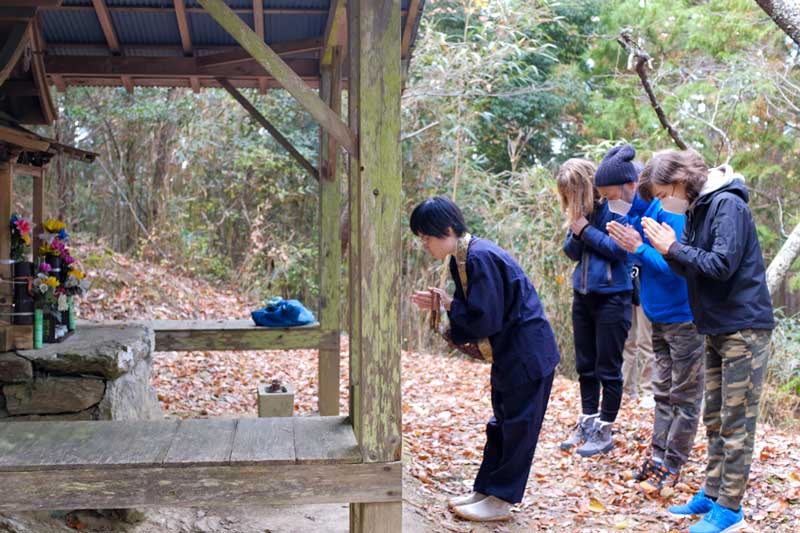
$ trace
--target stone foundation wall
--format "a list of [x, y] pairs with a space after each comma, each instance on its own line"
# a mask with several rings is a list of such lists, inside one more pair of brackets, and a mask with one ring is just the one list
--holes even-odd
[[73, 335], [62, 343], [45, 345], [40, 349], [0, 353], [0, 422], [20, 420], [125, 420], [162, 418], [155, 390], [150, 383], [154, 337], [153, 331], [141, 326], [121, 323], [113, 325], [80, 325]]

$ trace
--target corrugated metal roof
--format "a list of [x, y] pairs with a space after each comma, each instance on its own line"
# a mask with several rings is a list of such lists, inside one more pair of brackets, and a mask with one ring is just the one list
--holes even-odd
[[175, 14], [167, 11], [160, 13], [151, 12], [137, 13], [121, 11], [112, 11], [111, 16], [120, 44], [130, 43], [141, 44], [169, 44], [180, 43], [180, 37]]
[[42, 32], [46, 43], [72, 43], [83, 44], [96, 43], [101, 44], [106, 43], [105, 37], [96, 15], [93, 11], [87, 10], [76, 11], [68, 10], [51, 10], [42, 12]]
[[[46, 43], [46, 55], [50, 57], [53, 68], [67, 85], [120, 84], [120, 75], [112, 75], [109, 66], [101, 62], [92, 62], [90, 68], [82, 69], [79, 62], [58, 62], [56, 56], [88, 57], [107, 56], [110, 52], [106, 38], [91, 0], [63, 0], [62, 7], [41, 9], [42, 35]], [[173, 0], [105, 0], [124, 56], [141, 57], [183, 57], [184, 53]], [[274, 44], [321, 38], [324, 34], [331, 0], [264, 0], [265, 15], [264, 19], [265, 39], [268, 44]], [[195, 57], [218, 53], [223, 50], [240, 48], [237, 42], [204, 11], [197, 0], [186, 0], [187, 16], [191, 43]], [[163, 85], [188, 86], [190, 76], [195, 84], [199, 78], [204, 86], [209, 86], [210, 81], [220, 70], [206, 70], [200, 66], [178, 78], [171, 78], [172, 74], [158, 68], [150, 69], [141, 66], [141, 62], [123, 66], [123, 62], [117, 62], [117, 68], [128, 68], [135, 85]], [[245, 65], [231, 65], [222, 68], [240, 86], [257, 86], [266, 79]], [[312, 49], [292, 54], [289, 59], [312, 84], [318, 73], [309, 74], [308, 62], [302, 63], [303, 58], [318, 60], [320, 50]], [[253, 29], [252, 0], [224, 0]], [[402, 9], [407, 10], [412, 0], [402, 0]], [[301, 10], [294, 14], [268, 10]], [[404, 27], [407, 16], [402, 16]]]
[[[197, 46], [220, 45], [237, 45], [236, 41], [209, 15], [204, 13], [190, 13], [186, 15], [189, 20], [190, 32], [193, 44]], [[253, 18], [251, 14], [238, 14], [252, 29], [253, 27]], [[177, 37], [177, 42], [180, 42], [180, 37], [176, 25], [175, 30]]]
[[[179, 45], [181, 40], [172, 0], [106, 0], [121, 45]], [[42, 11], [43, 37], [50, 47], [51, 53], [55, 53], [54, 44], [105, 44], [106, 40], [96, 14], [93, 10], [91, 0], [64, 0], [63, 6], [81, 6], [89, 9], [53, 9]], [[270, 44], [322, 36], [326, 25], [327, 13], [305, 13], [301, 14], [266, 13], [265, 18], [266, 41]], [[235, 41], [208, 14], [189, 10], [187, 15], [192, 43], [196, 46], [236, 45]], [[316, 9], [325, 11], [329, 8], [330, 0], [264, 0], [265, 9]], [[252, 10], [252, 0], [225, 0], [228, 5], [236, 9]], [[253, 29], [253, 12], [239, 12], [239, 16]], [[122, 7], [159, 8], [164, 12], [134, 10], [125, 12]], [[188, 8], [201, 8], [197, 0], [186, 0]], [[403, 0], [403, 8], [407, 9], [410, 0]]]

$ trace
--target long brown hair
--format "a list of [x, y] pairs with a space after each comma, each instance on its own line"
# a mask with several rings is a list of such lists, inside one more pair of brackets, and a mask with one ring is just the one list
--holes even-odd
[[585, 159], [573, 158], [566, 161], [560, 168], [556, 176], [557, 184], [562, 210], [567, 218], [566, 226], [584, 216], [588, 216], [593, 212], [595, 203], [600, 197], [599, 193], [594, 185], [594, 175], [596, 168], [592, 162]]
[[652, 184], [663, 185], [671, 185], [677, 183], [685, 183], [687, 198], [691, 204], [695, 201], [707, 180], [708, 174], [708, 168], [701, 155], [690, 149], [681, 151], [667, 150], [656, 152], [645, 167], [640, 176], [638, 189], [641, 197], [647, 201], [651, 201], [653, 196], [651, 186]]

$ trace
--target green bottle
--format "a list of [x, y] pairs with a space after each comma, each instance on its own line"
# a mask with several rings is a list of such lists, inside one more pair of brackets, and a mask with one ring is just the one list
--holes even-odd
[[68, 331], [75, 331], [75, 307], [74, 296], [68, 296]]
[[34, 349], [42, 348], [43, 344], [43, 313], [42, 309], [34, 309], [34, 334], [33, 345]]

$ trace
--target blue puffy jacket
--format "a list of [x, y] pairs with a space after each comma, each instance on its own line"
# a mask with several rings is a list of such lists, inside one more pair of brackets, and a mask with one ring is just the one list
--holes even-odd
[[634, 263], [640, 265], [640, 282], [641, 286], [640, 301], [646, 315], [651, 322], [660, 323], [673, 323], [692, 322], [693, 318], [690, 308], [686, 281], [672, 271], [664, 257], [652, 246], [642, 230], [641, 219], [645, 217], [669, 224], [679, 236], [685, 226], [685, 216], [673, 214], [664, 211], [659, 200], [655, 199], [649, 203], [645, 201], [637, 194], [632, 207], [625, 219], [642, 235], [643, 242], [632, 256]]
[[593, 212], [589, 218], [589, 224], [577, 237], [569, 230], [563, 250], [570, 259], [578, 262], [573, 273], [573, 289], [583, 295], [591, 293], [610, 294], [633, 290], [630, 272], [631, 266], [628, 253], [614, 242], [605, 231], [606, 224], [611, 221], [621, 221], [622, 217], [611, 212], [606, 201], [596, 204]]

